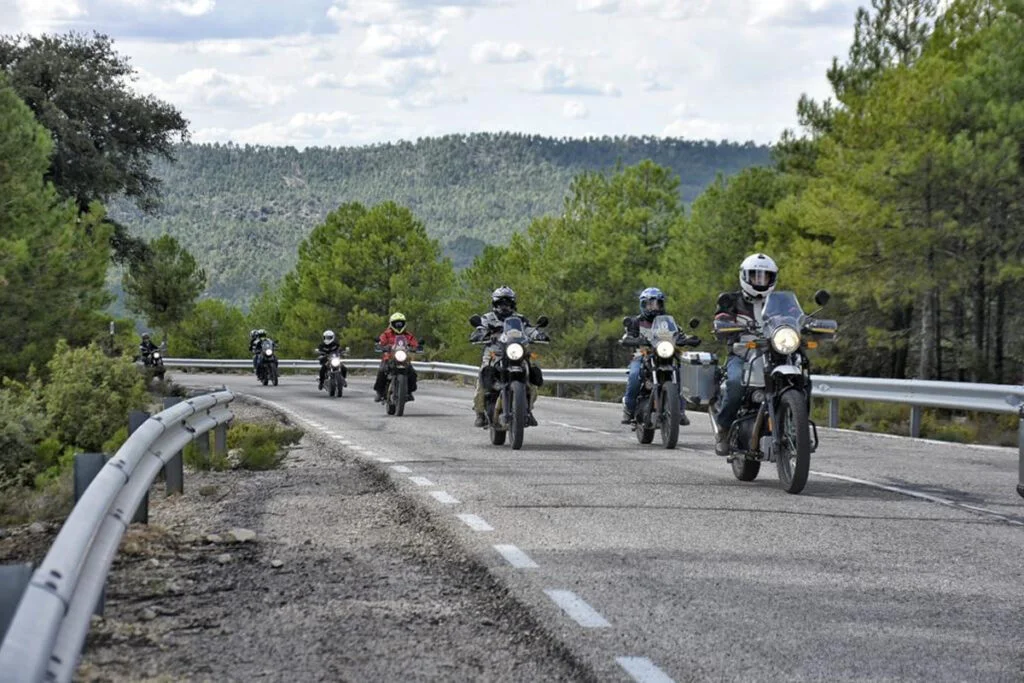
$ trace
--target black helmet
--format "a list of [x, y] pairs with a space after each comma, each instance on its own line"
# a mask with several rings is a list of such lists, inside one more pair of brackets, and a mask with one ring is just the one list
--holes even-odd
[[516, 310], [516, 293], [510, 288], [504, 285], [493, 291], [491, 296], [492, 302], [492, 310], [501, 321], [513, 314]]
[[641, 292], [639, 296], [639, 307], [641, 316], [648, 321], [653, 320], [656, 316], [664, 313], [665, 309], [665, 295], [661, 290], [655, 287], [648, 287]]

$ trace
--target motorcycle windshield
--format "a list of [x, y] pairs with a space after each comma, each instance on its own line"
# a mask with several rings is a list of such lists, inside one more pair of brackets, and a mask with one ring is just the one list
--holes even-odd
[[396, 337], [393, 347], [395, 349], [404, 349], [408, 347], [408, 342], [404, 334]]
[[270, 339], [262, 341], [260, 346], [262, 350], [268, 350], [266, 349], [273, 350], [274, 348], [274, 344]]
[[654, 341], [664, 339], [673, 340], [679, 328], [672, 316], [668, 315], [659, 315], [653, 320], [651, 328], [641, 328], [641, 335], [650, 341]]
[[774, 327], [783, 324], [788, 324], [798, 329], [804, 315], [795, 293], [790, 291], [776, 290], [769, 294], [765, 301], [763, 316], [764, 321]]
[[519, 317], [514, 316], [507, 318], [504, 322], [503, 331], [500, 339], [504, 343], [517, 342], [522, 344], [526, 337], [522, 320]]

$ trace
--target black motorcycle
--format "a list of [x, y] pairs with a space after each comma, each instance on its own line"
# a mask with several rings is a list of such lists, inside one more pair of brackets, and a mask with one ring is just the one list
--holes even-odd
[[348, 346], [345, 349], [340, 349], [329, 354], [326, 359], [326, 375], [323, 388], [327, 390], [329, 397], [342, 397], [344, 387], [348, 386], [345, 378], [347, 371], [342, 359], [350, 352]]
[[[640, 387], [634, 411], [634, 419], [631, 426], [640, 444], [651, 444], [656, 430], [660, 430], [662, 445], [668, 449], [675, 448], [678, 438], [681, 411], [680, 400], [680, 361], [681, 347], [700, 345], [698, 338], [684, 334], [670, 315], [659, 315], [654, 320], [650, 328], [641, 328], [639, 337], [625, 337], [621, 342], [624, 346], [638, 348], [642, 356], [640, 376]], [[693, 318], [689, 324], [695, 328], [700, 322]], [[630, 324], [632, 319], [627, 317], [623, 321], [624, 325]]]
[[155, 349], [149, 353], [143, 354], [141, 358], [143, 365], [151, 374], [159, 380], [163, 382], [165, 375], [165, 370], [164, 366], [163, 355], [160, 349]]
[[[811, 454], [819, 446], [816, 425], [809, 419], [811, 392], [811, 366], [805, 350], [818, 348], [819, 341], [833, 340], [838, 324], [832, 320], [817, 319], [804, 313], [794, 293], [789, 291], [773, 291], [765, 300], [761, 324], [751, 323], [749, 327], [730, 321], [715, 321], [714, 332], [719, 337], [741, 333], [740, 341], [733, 344], [733, 353], [744, 357], [742, 403], [728, 433], [729, 458], [735, 477], [742, 481], [752, 481], [757, 477], [762, 462], [776, 462], [781, 486], [789, 493], [800, 493], [807, 482]], [[710, 402], [709, 411], [713, 428], [718, 433], [719, 399], [725, 395], [725, 368], [719, 368], [719, 392]], [[831, 297], [827, 291], [819, 290], [815, 295], [814, 302], [823, 307]], [[725, 293], [719, 300], [719, 308], [727, 308], [731, 302], [722, 298], [733, 296]]]
[[278, 369], [278, 359], [276, 355], [276, 344], [270, 339], [265, 339], [258, 343], [257, 350], [258, 356], [256, 368], [257, 379], [266, 387], [270, 382], [277, 387], [279, 378]]
[[411, 347], [405, 335], [399, 335], [392, 346], [375, 345], [375, 351], [380, 352], [391, 352], [390, 358], [385, 362], [386, 386], [383, 402], [388, 415], [403, 416], [405, 407], [410, 395], [408, 385], [413, 353], [422, 350], [422, 347]]
[[540, 368], [532, 364], [527, 349], [531, 343], [547, 343], [549, 338], [540, 330], [548, 325], [548, 319], [542, 315], [535, 326], [527, 333], [522, 319], [515, 315], [508, 317], [500, 327], [482, 327], [483, 319], [478, 315], [473, 315], [468, 322], [476, 328], [470, 339], [472, 343], [491, 346], [488, 365], [481, 370], [480, 378], [485, 394], [485, 411], [488, 420], [491, 443], [495, 445], [503, 445], [508, 434], [513, 449], [518, 450], [523, 446], [524, 428], [528, 425], [529, 405], [528, 382], [540, 387], [543, 381]]

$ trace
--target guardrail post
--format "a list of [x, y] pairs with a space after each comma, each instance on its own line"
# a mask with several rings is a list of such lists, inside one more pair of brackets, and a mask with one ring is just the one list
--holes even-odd
[[601, 399], [601, 384], [594, 384], [594, 400], [599, 402]]
[[833, 399], [829, 399], [829, 427], [834, 428], [839, 427], [840, 419], [839, 399], [831, 398]]
[[13, 619], [23, 595], [30, 582], [33, 572], [33, 565], [27, 564], [18, 564], [0, 565], [0, 644], [4, 640], [8, 627]]
[[[166, 495], [179, 494], [183, 494], [183, 459], [182, 452], [180, 450], [167, 460], [163, 469], [165, 478]], [[181, 397], [165, 397], [163, 401], [164, 408], [167, 409], [183, 401]]]
[[[133, 433], [150, 418], [150, 413], [143, 411], [130, 411], [128, 417], [128, 431], [129, 435]], [[132, 518], [131, 523], [135, 523], [148, 524], [148, 505], [149, 499], [147, 490], [141, 501]]]
[[1018, 437], [1019, 459], [1019, 475], [1017, 489], [1018, 494], [1024, 498], [1024, 412], [1022, 412], [1019, 420]]
[[194, 441], [199, 461], [205, 466], [209, 466], [210, 462], [210, 436], [208, 431], [197, 436]]
[[213, 443], [214, 454], [221, 456], [227, 456], [227, 424], [221, 424], [214, 428], [214, 445]]
[[556, 395], [559, 399], [564, 397], [564, 385], [559, 382], [555, 384], [556, 391]]
[[913, 405], [911, 409], [910, 424], [910, 436], [916, 438], [920, 437], [923, 411], [923, 407], [919, 405]]

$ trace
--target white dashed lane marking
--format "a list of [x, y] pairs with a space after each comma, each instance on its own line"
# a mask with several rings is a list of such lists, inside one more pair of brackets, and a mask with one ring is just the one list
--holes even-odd
[[568, 590], [545, 589], [545, 594], [561, 608], [566, 614], [580, 625], [586, 628], [606, 628], [612, 625], [576, 594]]
[[660, 669], [649, 659], [645, 657], [619, 657], [615, 659], [623, 669], [638, 683], [674, 683], [674, 681]]
[[448, 493], [444, 491], [431, 491], [430, 494], [433, 497], [439, 502], [443, 504], [458, 504], [460, 501], [452, 496]]
[[392, 463], [396, 462], [393, 459], [385, 457], [378, 457], [377, 460], [378, 461], [382, 463]]
[[527, 554], [514, 545], [504, 544], [497, 544], [493, 546], [497, 552], [503, 556], [514, 568], [522, 569], [529, 568], [537, 568], [538, 564], [531, 559]]
[[401, 473], [409, 473], [412, 471], [409, 467], [401, 465], [392, 465], [390, 469], [396, 472]]
[[458, 514], [457, 517], [475, 531], [494, 531], [493, 527], [482, 518], [474, 514], [463, 513], [465, 514]]
[[418, 476], [409, 477], [410, 481], [418, 486], [425, 487], [430, 487], [435, 485], [432, 481], [424, 477]]

